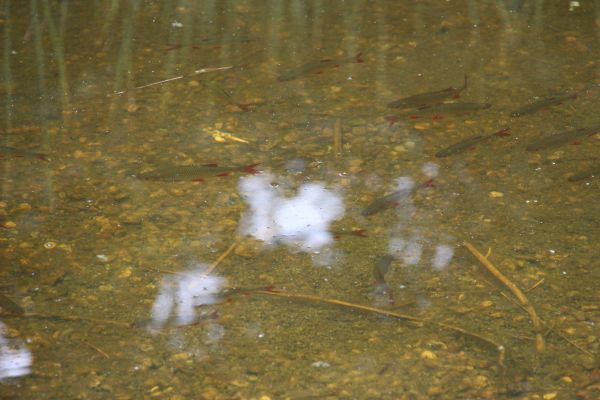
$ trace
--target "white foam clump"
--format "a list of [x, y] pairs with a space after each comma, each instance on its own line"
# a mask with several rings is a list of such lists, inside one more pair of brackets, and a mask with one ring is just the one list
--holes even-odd
[[152, 308], [152, 321], [149, 328], [154, 329], [161, 329], [173, 316], [177, 325], [186, 325], [192, 323], [196, 320], [196, 312], [195, 308], [199, 306], [213, 304], [217, 302], [217, 295], [226, 283], [225, 279], [218, 276], [205, 274], [206, 266], [200, 266], [182, 275], [172, 276], [168, 276], [164, 278], [161, 284], [161, 288]]
[[435, 249], [434, 255], [432, 259], [432, 266], [437, 269], [440, 270], [444, 269], [450, 262], [453, 257], [454, 253], [453, 248], [447, 245], [437, 245]]
[[27, 349], [22, 340], [18, 339], [9, 339], [5, 337], [6, 327], [1, 321], [0, 323], [0, 381], [4, 379], [17, 377], [29, 374], [33, 358], [31, 352]]
[[438, 176], [439, 172], [439, 165], [435, 163], [431, 162], [428, 162], [424, 163], [421, 169], [422, 173], [427, 177], [430, 178], [434, 178]]
[[407, 240], [400, 238], [391, 238], [388, 247], [389, 253], [395, 257], [401, 259], [407, 265], [415, 265], [420, 262], [422, 253], [422, 246], [420, 242], [420, 237], [414, 236]]
[[277, 200], [277, 191], [269, 185], [271, 177], [268, 173], [260, 176], [249, 176], [241, 178], [239, 185], [241, 193], [249, 204], [251, 212], [245, 214], [242, 223], [242, 233], [255, 237], [256, 239], [271, 243], [276, 233], [276, 229], [271, 217], [272, 210]]
[[259, 176], [250, 176], [240, 179], [240, 191], [250, 206], [250, 210], [243, 219], [241, 232], [271, 244], [278, 242], [295, 246], [304, 251], [311, 252], [316, 252], [333, 241], [333, 236], [329, 230], [331, 222], [341, 217], [344, 212], [344, 206], [341, 198], [338, 194], [327, 189], [323, 185], [316, 183], [310, 183], [302, 185], [298, 188], [298, 193], [295, 197], [286, 198], [275, 188], [270, 185], [273, 176], [267, 174]]
[[409, 192], [414, 188], [415, 184], [414, 180], [410, 177], [406, 176], [403, 176], [396, 179], [396, 186], [395, 190], [398, 191], [402, 191]]

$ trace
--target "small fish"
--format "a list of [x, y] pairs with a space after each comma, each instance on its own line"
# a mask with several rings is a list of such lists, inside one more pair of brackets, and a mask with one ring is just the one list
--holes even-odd
[[13, 314], [19, 315], [23, 315], [25, 313], [24, 309], [12, 300], [5, 296], [1, 294], [0, 295], [0, 308], [1, 308]]
[[[218, 39], [205, 38], [207, 39], [202, 39], [196, 44], [191, 45], [191, 49], [202, 49], [208, 47], [214, 49], [218, 49], [229, 45], [243, 43], [248, 43], [253, 41], [253, 39], [245, 37], [236, 37], [232, 38]], [[181, 49], [183, 44], [177, 43], [167, 43], [166, 46], [165, 52]]]
[[254, 174], [258, 172], [255, 168], [259, 163], [243, 166], [219, 166], [216, 164], [192, 165], [186, 166], [173, 166], [157, 169], [137, 175], [138, 178], [142, 180], [170, 182], [186, 181], [203, 182], [206, 178], [215, 176], [219, 177], [228, 176], [236, 172], [240, 172]]
[[363, 63], [362, 53], [355, 54], [355, 56], [343, 59], [324, 59], [307, 63], [298, 67], [285, 72], [278, 77], [278, 80], [282, 82], [294, 80], [302, 76], [313, 74], [321, 74], [324, 70], [339, 67], [340, 65], [353, 62], [358, 63]]
[[31, 151], [18, 149], [16, 148], [4, 146], [0, 146], [0, 158], [3, 158], [5, 156], [19, 158], [34, 159], [38, 159], [44, 161], [49, 161], [49, 160], [46, 154], [33, 152]]
[[393, 255], [387, 254], [382, 256], [378, 256], [375, 261], [373, 271], [373, 276], [377, 284], [386, 283], [385, 276], [388, 272], [391, 264], [393, 260]]
[[[412, 184], [410, 187], [406, 187], [396, 191], [377, 199], [372, 202], [362, 211], [361, 215], [365, 216], [369, 216], [385, 210], [389, 208], [395, 207], [399, 204], [401, 200], [405, 200], [412, 193], [413, 189]], [[418, 189], [430, 189], [434, 187], [434, 179], [428, 179], [417, 186]]]
[[547, 98], [538, 100], [525, 105], [519, 108], [510, 114], [511, 117], [519, 117], [537, 112], [537, 111], [557, 105], [561, 104], [567, 100], [576, 98], [578, 94], [565, 94]]
[[527, 151], [536, 151], [556, 147], [570, 143], [575, 142], [600, 132], [600, 124], [595, 126], [565, 131], [547, 136], [531, 141], [526, 148]]
[[[444, 103], [421, 107], [413, 111], [406, 112], [400, 115], [409, 117], [411, 119], [417, 119], [426, 117], [430, 117], [434, 120], [440, 120], [447, 116], [454, 115], [461, 115], [468, 114], [473, 112], [490, 108], [492, 105], [489, 103], [474, 103], [465, 102], [461, 103]], [[389, 117], [386, 120], [390, 121], [393, 119]]]
[[599, 177], [600, 175], [600, 165], [596, 165], [591, 168], [587, 170], [583, 171], [580, 172], [573, 175], [568, 178], [568, 181], [572, 182], [576, 182], [587, 179], [592, 178]]
[[367, 230], [363, 229], [354, 228], [350, 230], [332, 230], [331, 232], [335, 240], [339, 240], [342, 236], [348, 236], [350, 235], [360, 237], [367, 237], [366, 231]]
[[408, 195], [411, 191], [403, 190], [399, 190], [382, 197], [375, 200], [371, 203], [362, 211], [361, 215], [365, 216], [369, 216], [392, 207], [396, 206], [400, 199]]
[[448, 99], [454, 99], [459, 98], [461, 92], [467, 88], [467, 76], [465, 73], [463, 86], [459, 87], [450, 87], [441, 90], [417, 94], [391, 102], [386, 105], [390, 108], [418, 108], [428, 106], [434, 104], [441, 103]]
[[462, 152], [472, 147], [477, 144], [483, 143], [494, 138], [501, 137], [505, 137], [510, 135], [510, 129], [511, 128], [507, 127], [491, 134], [485, 135], [480, 135], [469, 138], [454, 144], [444, 149], [437, 152], [435, 156], [439, 158], [445, 157], [457, 154]]

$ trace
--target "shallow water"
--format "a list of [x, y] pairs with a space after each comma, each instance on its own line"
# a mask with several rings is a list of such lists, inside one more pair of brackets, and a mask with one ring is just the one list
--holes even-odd
[[[237, 1], [2, 1], [0, 15], [2, 38], [0, 252], [0, 293], [24, 309], [26, 314], [11, 314], [16, 308], [0, 304], [0, 397], [31, 399], [59, 398], [280, 399], [344, 398], [409, 399], [597, 398], [600, 394], [598, 253], [600, 194], [597, 174], [572, 182], [568, 178], [598, 167], [599, 134], [549, 149], [526, 151], [527, 144], [544, 136], [598, 124], [600, 7], [595, 1], [430, 1], [408, 2], [366, 1], [325, 2]], [[492, 107], [471, 112], [440, 114], [388, 108], [386, 104], [411, 95], [460, 87], [466, 74], [469, 85], [456, 97], [437, 99], [435, 103], [491, 103]], [[234, 170], [180, 182], [140, 180], [140, 174], [177, 165], [217, 165]], [[541, 320], [537, 327], [518, 299], [461, 244], [470, 242], [526, 296]], [[442, 149], [478, 135], [488, 135], [510, 126], [510, 135], [495, 137], [442, 158], [434, 156]], [[572, 93], [577, 96], [517, 118], [509, 115], [530, 102]], [[363, 216], [366, 206], [399, 190], [382, 208]], [[377, 259], [392, 254], [392, 264], [374, 277]], [[536, 333], [545, 339], [545, 351], [535, 348]], [[243, 168], [258, 163], [259, 174]]]

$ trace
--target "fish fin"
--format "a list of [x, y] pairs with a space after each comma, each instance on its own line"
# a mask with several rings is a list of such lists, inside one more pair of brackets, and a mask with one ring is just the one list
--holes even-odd
[[237, 103], [235, 104], [241, 111], [246, 112], [252, 111], [254, 107], [257, 104], [251, 103]]
[[389, 123], [389, 127], [391, 128], [398, 120], [398, 117], [396, 116], [387, 116], [383, 118]]
[[459, 99], [460, 98], [460, 94], [457, 93], [457, 94], [452, 97], [452, 99]]
[[40, 153], [39, 153], [35, 155], [37, 159], [48, 162], [49, 160], [46, 154]]
[[167, 49], [166, 47], [165, 52], [170, 52], [168, 51], [176, 50], [181, 48], [181, 44], [167, 44]]
[[433, 178], [426, 181], [421, 184], [421, 188], [432, 188], [436, 185], [434, 185], [434, 180]]
[[231, 172], [223, 172], [215, 175], [218, 177], [223, 177], [230, 176], [231, 174]]
[[366, 229], [354, 229], [356, 230], [352, 230], [351, 233], [352, 235], [362, 237], [367, 237], [366, 233]]
[[503, 137], [510, 136], [510, 127], [507, 127], [500, 130], [493, 135], [495, 135], [499, 137]]
[[438, 121], [443, 119], [445, 117], [442, 115], [437, 115], [437, 114], [433, 116], [432, 119], [434, 121]]
[[362, 52], [358, 52], [360, 53], [356, 54], [355, 58], [355, 62], [358, 63], [364, 63], [364, 59], [362, 57]]
[[203, 183], [206, 181], [202, 178], [200, 177], [198, 178], [192, 179], [192, 182], [199, 183]]
[[581, 145], [581, 141], [580, 140], [576, 140], [572, 142], [571, 145]]
[[413, 120], [420, 119], [420, 116], [416, 115], [411, 115], [409, 118]]
[[244, 167], [243, 167], [242, 171], [246, 173], [255, 174], [259, 173], [258, 172], [258, 171], [255, 167], [259, 165], [261, 163], [254, 163], [256, 164], [251, 164]]

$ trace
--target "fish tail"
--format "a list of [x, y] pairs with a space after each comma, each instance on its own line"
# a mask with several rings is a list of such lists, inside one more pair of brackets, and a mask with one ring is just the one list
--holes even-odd
[[257, 174], [258, 172], [258, 171], [255, 167], [259, 165], [261, 163], [254, 163], [256, 164], [251, 164], [243, 167], [242, 171], [246, 173], [253, 174]]
[[355, 62], [358, 63], [364, 63], [364, 59], [362, 57], [362, 52], [360, 52], [356, 54], [355, 58]]
[[500, 137], [502, 137], [510, 136], [510, 127], [506, 127], [493, 134]]

